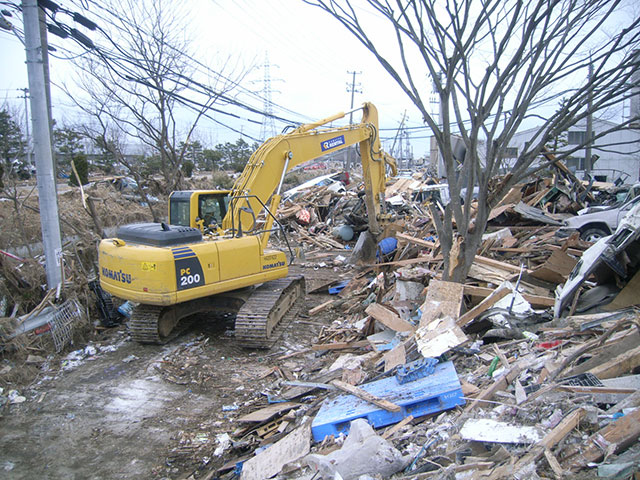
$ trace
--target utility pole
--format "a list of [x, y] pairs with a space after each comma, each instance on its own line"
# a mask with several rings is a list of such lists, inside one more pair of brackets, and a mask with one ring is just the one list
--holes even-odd
[[33, 132], [33, 139], [42, 234], [44, 247], [47, 282], [49, 289], [56, 288], [62, 283], [62, 270], [61, 266], [62, 252], [51, 137], [51, 126], [48, 103], [48, 97], [45, 78], [48, 74], [48, 67], [46, 63], [46, 52], [43, 52], [39, 11], [37, 0], [23, 0], [23, 7], [26, 59], [28, 74]]
[[593, 84], [593, 64], [590, 62], [588, 72], [588, 81], [589, 85], [587, 113], [586, 139], [585, 154], [584, 176], [585, 180], [589, 179], [592, 168], [591, 162], [592, 152], [593, 130], [592, 102]]
[[[352, 80], [351, 85], [347, 84], [347, 92], [351, 92], [351, 102], [350, 109], [349, 124], [353, 123], [352, 116], [353, 118], [354, 99], [355, 92], [362, 93], [362, 89], [358, 90], [355, 88], [361, 86], [359, 83], [356, 87], [356, 75], [363, 72], [349, 71], [348, 70], [348, 74], [352, 75]], [[348, 148], [347, 155], [346, 170], [350, 171], [351, 167], [355, 162], [354, 156], [355, 152], [355, 146], [353, 146]]]
[[27, 162], [29, 167], [33, 167], [31, 155], [31, 146], [29, 120], [28, 100], [29, 96], [28, 97], [29, 89], [27, 88], [23, 88], [21, 89], [17, 89], [23, 92], [23, 97], [24, 101], [25, 117], [25, 123], [27, 144], [26, 148], [27, 152]]

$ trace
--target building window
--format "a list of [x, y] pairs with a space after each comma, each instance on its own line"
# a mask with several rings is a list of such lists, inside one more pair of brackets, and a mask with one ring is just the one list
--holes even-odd
[[[587, 143], [587, 131], [569, 131], [567, 140], [569, 145], [583, 145]], [[594, 130], [592, 133], [592, 138], [596, 137], [596, 133]]]
[[584, 170], [584, 159], [583, 157], [581, 158], [569, 158], [565, 160], [566, 165], [570, 170], [574, 172], [580, 170]]
[[568, 143], [571, 145], [577, 145], [584, 144], [586, 141], [586, 131], [569, 131], [568, 134]]
[[505, 150], [505, 158], [517, 158], [518, 156], [518, 148], [516, 147], [507, 147]]

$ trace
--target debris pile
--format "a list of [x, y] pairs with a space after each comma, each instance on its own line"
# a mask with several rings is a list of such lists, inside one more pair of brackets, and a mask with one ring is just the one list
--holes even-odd
[[[464, 284], [443, 281], [443, 257], [431, 214], [446, 205], [448, 190], [432, 179], [399, 179], [388, 189], [388, 210], [394, 214], [367, 262], [354, 262], [355, 252], [365, 248], [366, 208], [356, 182], [342, 191], [316, 185], [279, 209], [278, 218], [298, 246], [296, 272], [306, 276], [308, 309], [288, 327], [313, 332], [310, 343], [296, 346], [282, 341], [269, 352], [252, 352], [209, 363], [206, 335], [174, 348], [147, 372], [191, 392], [217, 392], [222, 400], [219, 411], [204, 411], [197, 428], [185, 428], [174, 434], [172, 447], [155, 473], [160, 476], [181, 472], [180, 478], [266, 479], [271, 478], [338, 479], [387, 478], [397, 479], [456, 478], [492, 479], [569, 477], [581, 475], [626, 479], [640, 468], [640, 375], [640, 312], [635, 294], [640, 266], [640, 209], [633, 209], [615, 234], [591, 245], [575, 234], [563, 239], [555, 234], [565, 217], [584, 207], [593, 193], [560, 168], [553, 176], [516, 186], [491, 212], [489, 226]], [[0, 392], [0, 407], [26, 401], [18, 390]], [[92, 301], [97, 297], [108, 320], [114, 308], [94, 290]], [[43, 308], [30, 316], [47, 315]], [[136, 355], [122, 361], [135, 362]]]
[[[304, 251], [300, 271], [315, 281], [308, 287], [309, 313], [298, 317], [295, 328], [319, 328], [315, 343], [296, 350], [286, 346], [268, 355], [270, 370], [259, 381], [260, 393], [237, 407], [237, 414], [222, 423], [226, 443], [208, 442], [207, 467], [193, 468], [191, 479], [207, 474], [224, 478], [344, 478], [531, 478], [570, 477], [580, 472], [604, 478], [624, 478], [640, 468], [640, 449], [632, 447], [640, 436], [639, 320], [638, 301], [624, 294], [623, 284], [633, 285], [640, 260], [637, 239], [638, 225], [631, 219], [599, 249], [575, 236], [562, 239], [554, 235], [560, 223], [548, 194], [570, 198], [566, 208], [577, 209], [579, 197], [548, 182], [536, 182], [513, 189], [519, 193], [499, 206], [465, 284], [442, 281], [442, 258], [434, 229], [423, 205], [406, 200], [404, 208], [412, 211], [387, 227], [390, 248], [378, 245], [378, 261], [355, 268], [347, 261], [354, 242], [332, 233], [340, 223], [358, 228], [353, 219], [363, 211], [343, 206], [359, 200], [356, 192], [328, 193], [320, 187], [297, 197], [298, 202], [284, 209], [280, 217]], [[587, 292], [596, 288], [591, 270], [583, 274], [584, 257], [599, 258], [600, 278], [615, 277], [619, 294], [585, 309], [571, 283], [581, 271], [581, 287]], [[310, 212], [305, 222], [296, 214], [304, 209]], [[560, 301], [562, 292], [575, 294], [567, 301]]]

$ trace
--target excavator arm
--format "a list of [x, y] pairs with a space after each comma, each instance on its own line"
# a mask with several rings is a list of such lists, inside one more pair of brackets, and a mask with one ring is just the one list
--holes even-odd
[[317, 122], [303, 125], [290, 132], [269, 139], [256, 150], [232, 188], [230, 205], [222, 224], [224, 230], [240, 235], [244, 232], [252, 231], [261, 215], [267, 217], [261, 233], [261, 245], [265, 248], [270, 234], [273, 218], [267, 211], [275, 212], [281, 198], [281, 192], [285, 174], [296, 166], [320, 156], [340, 150], [355, 144], [359, 144], [363, 170], [366, 204], [370, 230], [376, 235], [380, 230], [378, 222], [384, 206], [384, 195], [386, 179], [386, 166], [389, 165], [393, 176], [397, 173], [396, 161], [382, 150], [378, 133], [378, 111], [372, 103], [366, 103], [361, 107], [363, 114], [361, 123], [335, 128], [320, 128], [334, 121], [345, 117], [350, 112], [337, 114]]

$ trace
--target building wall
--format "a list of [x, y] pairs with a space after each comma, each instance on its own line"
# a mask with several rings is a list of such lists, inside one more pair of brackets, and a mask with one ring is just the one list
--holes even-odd
[[[608, 134], [596, 140], [592, 148], [592, 154], [600, 156], [593, 166], [592, 174], [602, 181], [614, 182], [619, 177], [623, 179], [625, 183], [633, 183], [640, 180], [640, 130], [627, 129]], [[583, 148], [572, 154], [573, 159], [565, 161], [567, 165], [580, 179], [584, 173], [584, 164], [585, 152]], [[510, 147], [517, 148], [519, 154], [539, 129], [533, 128], [516, 134], [510, 143]], [[569, 140], [586, 135], [586, 120], [570, 128], [568, 136]], [[593, 119], [593, 130], [595, 135], [611, 128], [615, 125], [611, 122]]]

